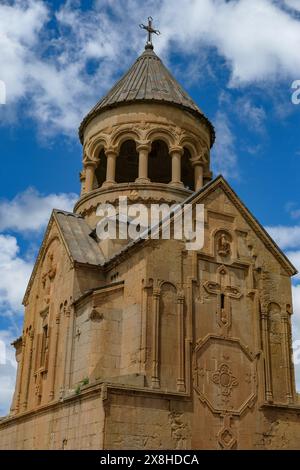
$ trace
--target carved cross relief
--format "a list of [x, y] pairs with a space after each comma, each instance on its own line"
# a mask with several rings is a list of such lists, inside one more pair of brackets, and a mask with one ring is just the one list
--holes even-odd
[[239, 288], [230, 285], [230, 281], [228, 272], [225, 266], [221, 266], [218, 270], [218, 282], [211, 281], [207, 281], [202, 285], [208, 293], [212, 294], [217, 296], [217, 322], [220, 328], [221, 328], [227, 333], [231, 325], [231, 299], [241, 299], [242, 294]]

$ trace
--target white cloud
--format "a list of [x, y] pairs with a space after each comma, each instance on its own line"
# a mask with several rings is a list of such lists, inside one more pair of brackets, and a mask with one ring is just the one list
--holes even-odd
[[16, 1], [11, 5], [5, 2], [0, 5], [0, 44], [1, 56], [0, 61], [1, 79], [5, 82], [8, 96], [8, 100], [23, 97], [27, 90], [32, 84], [28, 81], [28, 65], [35, 60], [35, 49], [38, 45], [39, 33], [46, 23], [48, 16], [47, 8], [43, 2], [31, 0], [33, 1]]
[[15, 352], [13, 346], [11, 346], [11, 342], [15, 339], [12, 335], [10, 330], [0, 330], [0, 341], [4, 343], [6, 352], [6, 359], [4, 364], [0, 363], [0, 416], [4, 416], [8, 413], [11, 403], [14, 390], [16, 373], [16, 369]]
[[[38, 0], [17, 0], [0, 4], [0, 41], [1, 57], [0, 61], [1, 79], [7, 83], [7, 107], [23, 98], [30, 100], [31, 105], [27, 107], [28, 111], [37, 121], [45, 133], [57, 128], [73, 135], [82, 117], [89, 109], [113, 84], [121, 72], [126, 70], [143, 46], [144, 37], [138, 26], [151, 13], [155, 16], [156, 24], [163, 34], [156, 41], [156, 50], [167, 59], [169, 52], [175, 48], [180, 52], [198, 57], [199, 51], [207, 47], [216, 49], [227, 65], [231, 73], [230, 84], [234, 86], [258, 82], [268, 85], [268, 81], [288, 77], [295, 79], [300, 77], [300, 57], [297, 46], [300, 42], [300, 22], [291, 11], [282, 8], [279, 3], [271, 0], [239, 0], [235, 1], [215, 0], [184, 0], [180, 2], [167, 0], [152, 0], [145, 4], [135, 0], [115, 2], [110, 0], [96, 1], [91, 10], [83, 11], [79, 8], [80, 2], [67, 1], [57, 11], [53, 4]], [[260, 110], [256, 115], [260, 119]], [[289, 1], [290, 6], [296, 2]]]
[[42, 195], [35, 188], [28, 188], [27, 190], [19, 194], [13, 200], [0, 200], [0, 230], [3, 231], [7, 230], [22, 231], [37, 231], [43, 228], [46, 224], [53, 208], [63, 209], [71, 212], [78, 196], [72, 193], [50, 194], [46, 196]]
[[[52, 210], [54, 207], [65, 210], [72, 210], [74, 204], [77, 198], [77, 195], [69, 193], [42, 195], [35, 189], [31, 188], [19, 194], [13, 200], [4, 200], [0, 201], [0, 230], [3, 232], [9, 230], [15, 231], [19, 233], [34, 232], [39, 232], [47, 223]], [[33, 266], [33, 259], [29, 256], [21, 257], [19, 248], [17, 238], [8, 234], [0, 233], [0, 314], [12, 317], [11, 313], [20, 310], [22, 298]]]
[[19, 249], [16, 238], [9, 235], [0, 234], [0, 270], [1, 274], [0, 279], [0, 314], [10, 315], [11, 310], [20, 312], [22, 300], [33, 266], [31, 262], [25, 260], [19, 256]]
[[213, 0], [204, 0], [197, 2], [190, 0], [182, 0], [178, 8], [174, 9], [171, 1], [165, 2], [160, 15], [163, 22], [162, 30], [168, 38], [175, 37], [175, 30], [179, 42], [185, 45], [185, 49], [195, 47], [200, 40], [205, 43], [216, 48], [221, 56], [225, 57], [232, 72], [232, 85], [285, 76], [297, 76], [300, 71], [300, 58], [295, 45], [300, 43], [300, 25], [298, 20], [291, 14], [270, 0], [241, 0], [237, 1]]
[[300, 226], [271, 226], [266, 228], [266, 229], [270, 235], [280, 247], [283, 250], [287, 249], [300, 248]]
[[245, 123], [246, 123], [249, 129], [253, 130], [259, 134], [264, 134], [265, 130], [266, 113], [262, 106], [258, 106], [252, 103], [248, 97], [238, 99], [235, 106], [240, 120]]
[[289, 7], [297, 11], [300, 11], [300, 0], [285, 0], [285, 4]]
[[[296, 280], [299, 279], [300, 281], [300, 250], [296, 250], [294, 251], [288, 251], [287, 250], [286, 255], [292, 263], [296, 268], [298, 270], [298, 274], [292, 279]], [[300, 241], [299, 239], [299, 243], [300, 245]]]
[[216, 133], [217, 138], [214, 146], [212, 152], [213, 157], [212, 158], [213, 169], [217, 174], [221, 173], [225, 177], [231, 176], [231, 178], [237, 176], [237, 157], [235, 149], [235, 139], [232, 131], [230, 127], [230, 123], [227, 114], [221, 111], [218, 111], [215, 117], [214, 122]]

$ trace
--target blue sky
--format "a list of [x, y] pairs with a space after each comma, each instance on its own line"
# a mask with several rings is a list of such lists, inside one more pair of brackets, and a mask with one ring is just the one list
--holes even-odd
[[[155, 50], [216, 127], [217, 140], [211, 156], [214, 174], [223, 174], [245, 203], [300, 269], [300, 192], [299, 181], [300, 159], [300, 105], [294, 105], [291, 100], [293, 80], [300, 80], [300, 0], [180, 0], [150, 0], [144, 3], [136, 0], [67, 1], [18, 0], [2, 1], [0, 7], [0, 79], [6, 84], [6, 104], [0, 105], [0, 150], [1, 158], [0, 222], [0, 339], [6, 343], [7, 361], [0, 365], [0, 415], [7, 412], [14, 384], [15, 365], [10, 341], [20, 335], [22, 322], [22, 297], [46, 223], [53, 206], [71, 210], [79, 190], [79, 172], [81, 168], [81, 147], [77, 135], [79, 123], [85, 114], [128, 68], [143, 49], [146, 34], [137, 26], [151, 14], [162, 34], [155, 38]], [[294, 341], [300, 340], [300, 277], [294, 280]], [[298, 366], [297, 379], [300, 390], [300, 370]]]

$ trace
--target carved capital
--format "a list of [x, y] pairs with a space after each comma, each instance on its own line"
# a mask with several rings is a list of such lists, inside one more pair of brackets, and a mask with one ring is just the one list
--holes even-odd
[[197, 159], [191, 159], [190, 161], [193, 167], [199, 166], [203, 167], [205, 164], [205, 162], [201, 160]]
[[69, 318], [71, 314], [71, 308], [69, 307], [67, 307], [65, 311], [65, 314], [66, 318]]
[[153, 291], [153, 297], [159, 298], [160, 294], [160, 288], [154, 288]]
[[137, 141], [136, 144], [136, 148], [137, 152], [139, 152], [144, 150], [150, 152], [151, 148], [151, 142], [149, 141]]
[[109, 157], [114, 158], [116, 158], [118, 154], [117, 149], [117, 147], [115, 146], [109, 146], [111, 147], [107, 147], [104, 149], [106, 157], [109, 158]]
[[262, 309], [260, 313], [261, 313], [261, 317], [263, 320], [267, 320], [268, 316], [268, 311], [263, 309]]
[[184, 152], [184, 150], [182, 146], [176, 145], [178, 146], [171, 146], [169, 150], [169, 153], [171, 157], [176, 154], [182, 156]]
[[91, 168], [96, 168], [98, 164], [98, 162], [90, 158], [85, 158], [83, 161], [84, 168], [93, 167]]
[[282, 322], [285, 323], [289, 322], [288, 321], [288, 313], [286, 312], [282, 312], [281, 319], [282, 317]]

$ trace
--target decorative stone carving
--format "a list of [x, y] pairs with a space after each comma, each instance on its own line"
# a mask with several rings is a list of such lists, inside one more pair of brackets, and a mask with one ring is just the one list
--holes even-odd
[[100, 322], [104, 317], [102, 312], [100, 312], [94, 307], [91, 312], [89, 316], [89, 320], [93, 321], [94, 322]]
[[253, 406], [257, 395], [256, 358], [240, 340], [233, 338], [225, 338], [214, 335], [207, 335], [203, 340], [198, 342], [194, 352], [193, 367], [193, 382], [194, 388], [200, 400], [207, 405], [212, 412], [221, 414], [229, 412], [233, 415], [239, 416], [243, 414], [246, 409]]
[[225, 257], [230, 255], [231, 253], [231, 243], [227, 234], [226, 233], [222, 233], [219, 237], [217, 244], [217, 251], [220, 256]]
[[223, 420], [223, 425], [221, 429], [218, 434], [218, 441], [222, 449], [227, 449], [227, 450], [231, 449], [236, 445], [237, 441], [236, 435], [231, 426], [231, 416], [226, 414], [225, 413]]
[[234, 286], [226, 285], [226, 281], [229, 282], [228, 272], [225, 266], [221, 266], [218, 270], [219, 282], [210, 281], [206, 281], [203, 286], [206, 291], [211, 294], [217, 295], [217, 321], [220, 328], [225, 328], [224, 333], [226, 334], [231, 325], [231, 304], [230, 299], [240, 299], [242, 296], [240, 289]]
[[42, 275], [42, 286], [44, 293], [44, 300], [47, 306], [48, 303], [49, 305], [51, 293], [51, 286], [56, 274], [57, 267], [55, 262], [54, 261], [54, 256], [52, 252], [49, 252], [46, 258], [45, 265], [46, 265], [44, 273]]
[[219, 385], [221, 390], [221, 394], [225, 397], [225, 401], [228, 401], [227, 400], [230, 395], [234, 386], [235, 388], [239, 383], [237, 379], [233, 374], [228, 364], [224, 363], [223, 363], [219, 365], [217, 372], [213, 373], [212, 376], [212, 380], [215, 384]]

